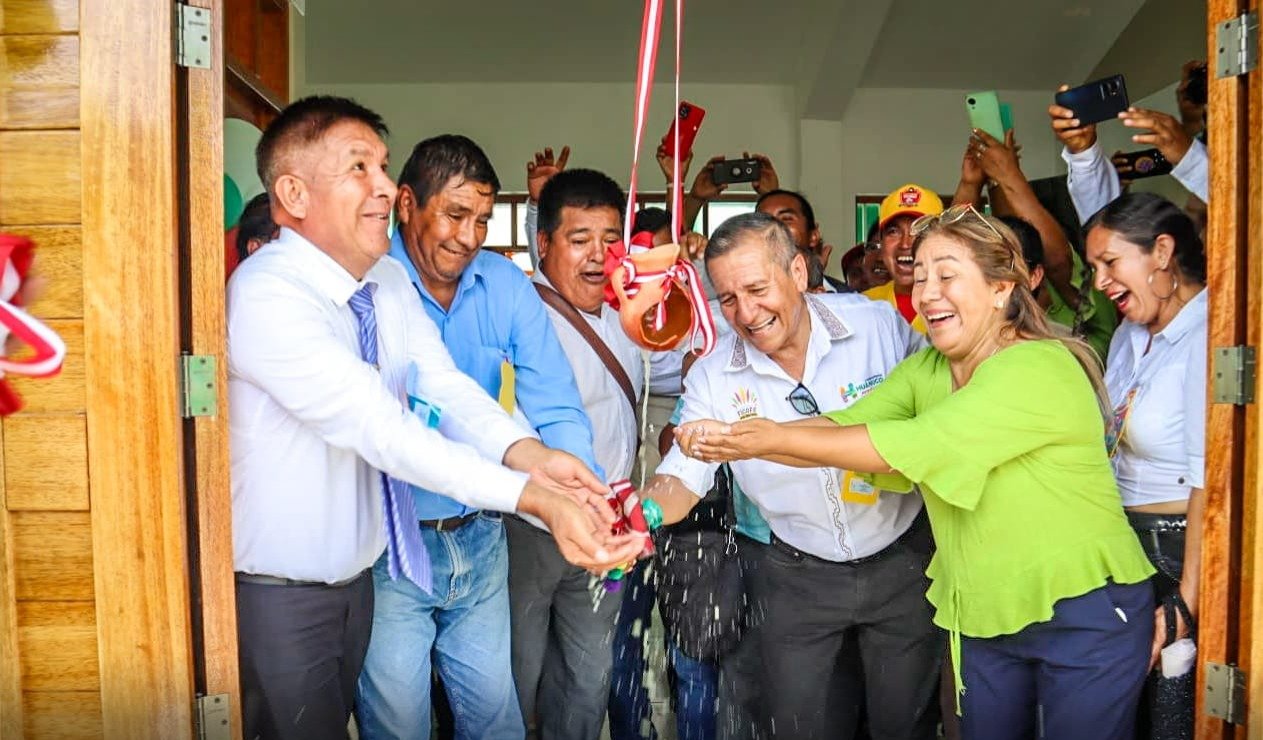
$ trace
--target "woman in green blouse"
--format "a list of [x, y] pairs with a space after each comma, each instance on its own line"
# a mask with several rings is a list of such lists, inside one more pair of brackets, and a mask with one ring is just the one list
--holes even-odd
[[1029, 290], [1027, 269], [1015, 236], [1007, 227], [966, 205], [918, 220], [913, 303], [927, 325], [932, 347], [904, 361], [870, 395], [847, 410], [785, 425], [757, 419], [730, 425], [708, 419], [679, 427], [676, 439], [686, 453], [711, 462], [760, 457], [795, 466], [831, 466], [870, 473], [884, 489], [909, 490], [914, 482], [923, 492], [938, 548], [928, 572], [936, 623], [948, 631], [965, 738], [1130, 738], [1137, 700], [1147, 672], [1153, 626], [1152, 569], [1125, 517], [1104, 444], [1104, 395], [1099, 369], [1091, 349], [1078, 340], [1056, 338]]

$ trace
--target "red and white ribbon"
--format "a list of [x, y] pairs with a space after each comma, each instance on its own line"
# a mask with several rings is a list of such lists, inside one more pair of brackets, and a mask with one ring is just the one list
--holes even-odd
[[652, 93], [652, 86], [659, 42], [662, 13], [662, 0], [645, 0], [637, 68], [635, 92], [633, 158], [628, 191], [628, 199], [625, 215], [623, 244], [631, 245], [632, 225], [636, 208], [637, 172], [642, 138]]
[[[686, 286], [693, 308], [690, 334], [691, 350], [706, 355], [714, 348], [717, 332], [697, 271], [688, 259], [680, 259], [665, 271], [637, 275], [635, 265], [628, 256], [634, 252], [631, 232], [636, 210], [637, 173], [642, 139], [651, 97], [655, 66], [659, 44], [664, 0], [645, 0], [635, 90], [633, 157], [625, 216], [623, 245], [628, 245], [620, 263], [626, 271], [624, 285], [627, 295], [634, 295], [639, 285], [656, 280], [666, 280], [663, 297], [655, 311], [654, 328], [659, 330], [665, 325], [665, 303], [674, 283]], [[671, 230], [674, 243], [680, 244], [682, 232], [680, 220], [683, 204], [679, 153], [680, 125], [674, 125], [674, 148], [671, 203]], [[682, 40], [683, 0], [675, 0], [675, 33], [674, 116], [678, 111]], [[700, 334], [702, 342], [699, 348], [696, 342]]]
[[31, 262], [33, 246], [26, 238], [0, 234], [0, 258], [4, 267], [0, 270], [0, 344], [10, 333], [33, 350], [33, 356], [23, 360], [14, 360], [0, 355], [0, 375], [7, 373], [35, 377], [45, 377], [56, 374], [60, 370], [65, 352], [65, 344], [52, 329], [19, 308], [21, 289]]

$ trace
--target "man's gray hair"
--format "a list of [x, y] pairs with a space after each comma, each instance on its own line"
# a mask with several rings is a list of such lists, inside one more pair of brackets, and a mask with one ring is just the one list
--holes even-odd
[[754, 245], [763, 249], [770, 260], [788, 272], [798, 251], [788, 228], [773, 216], [756, 211], [731, 217], [722, 223], [711, 236], [706, 248], [704, 258], [707, 265], [713, 260], [726, 254], [741, 246]]

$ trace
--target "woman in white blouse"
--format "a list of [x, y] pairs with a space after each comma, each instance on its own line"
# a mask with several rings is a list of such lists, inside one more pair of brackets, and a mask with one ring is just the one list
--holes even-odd
[[1204, 454], [1207, 353], [1207, 306], [1204, 248], [1193, 221], [1173, 203], [1150, 193], [1123, 195], [1095, 214], [1085, 226], [1087, 259], [1095, 270], [1095, 286], [1114, 301], [1123, 320], [1111, 341], [1105, 378], [1114, 414], [1106, 436], [1120, 492], [1129, 518], [1156, 569], [1155, 584], [1159, 601], [1153, 649], [1154, 662], [1169, 639], [1167, 621], [1174, 615], [1176, 639], [1190, 635], [1181, 601], [1190, 615], [1196, 615], [1204, 512]]

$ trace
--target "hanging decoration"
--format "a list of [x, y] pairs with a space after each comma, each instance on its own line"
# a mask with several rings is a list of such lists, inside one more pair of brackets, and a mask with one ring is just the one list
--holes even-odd
[[[610, 280], [609, 303], [619, 310], [621, 327], [632, 341], [645, 349], [660, 351], [675, 349], [687, 337], [690, 350], [699, 355], [707, 354], [715, 347], [716, 331], [699, 275], [680, 245], [682, 202], [679, 161], [674, 161], [671, 200], [671, 232], [674, 243], [653, 247], [651, 234], [631, 234], [636, 204], [637, 172], [645, 123], [650, 101], [661, 28], [663, 0], [645, 0], [636, 76], [633, 157], [622, 241], [611, 246], [606, 255], [605, 271]], [[675, 0], [675, 111], [679, 106], [680, 57], [682, 34], [683, 0]], [[679, 132], [676, 126], [675, 151], [679, 151]]]

